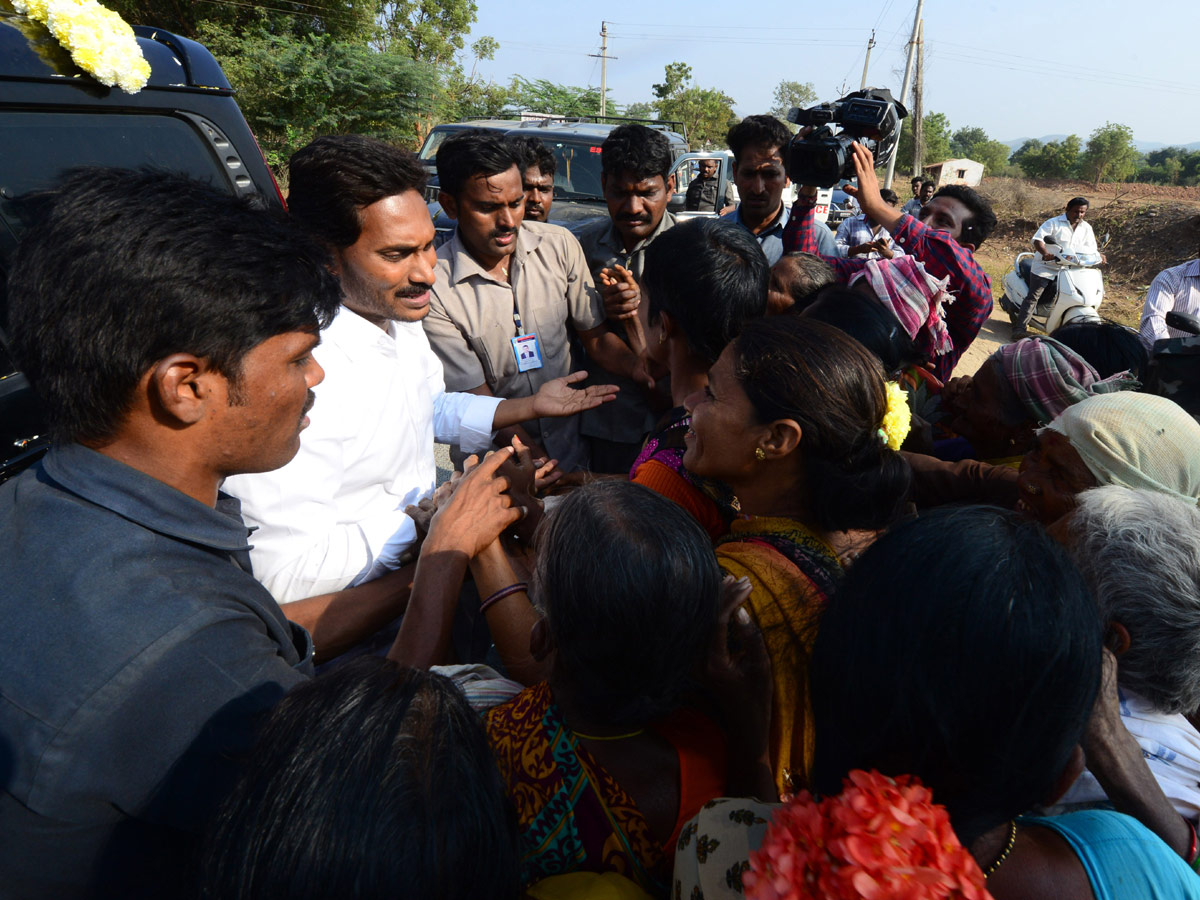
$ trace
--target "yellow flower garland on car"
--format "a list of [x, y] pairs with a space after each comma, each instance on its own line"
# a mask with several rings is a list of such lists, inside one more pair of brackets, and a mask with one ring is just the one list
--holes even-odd
[[147, 83], [152, 69], [142, 53], [132, 28], [116, 13], [102, 6], [95, 0], [12, 0], [15, 11], [43, 24], [68, 52], [79, 67], [109, 87], [117, 87], [128, 93], [138, 93]]
[[879, 430], [880, 436], [891, 450], [898, 451], [911, 430], [911, 414], [906, 393], [896, 382], [886, 382], [887, 406], [882, 425]]

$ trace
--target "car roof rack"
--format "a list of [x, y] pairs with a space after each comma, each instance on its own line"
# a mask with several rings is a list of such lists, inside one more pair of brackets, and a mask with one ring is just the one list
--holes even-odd
[[507, 115], [493, 116], [482, 115], [468, 116], [461, 121], [474, 121], [510, 119], [526, 125], [546, 127], [556, 124], [592, 123], [597, 124], [620, 123], [639, 123], [656, 130], [678, 133], [686, 141], [687, 137], [686, 126], [682, 121], [654, 119], [642, 117], [586, 115], [566, 115], [540, 114], [533, 118], [520, 118], [520, 112]]

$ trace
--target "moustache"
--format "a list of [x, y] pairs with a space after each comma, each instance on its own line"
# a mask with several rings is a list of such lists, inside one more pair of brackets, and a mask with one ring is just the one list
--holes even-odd
[[394, 293], [397, 298], [405, 298], [410, 299], [419, 297], [431, 290], [432, 285], [420, 284], [414, 284], [407, 287], [399, 289]]
[[641, 215], [637, 216], [632, 216], [622, 217], [618, 220], [623, 223], [632, 225], [641, 224], [648, 224], [651, 220], [649, 215]]
[[490, 233], [490, 238], [497, 238], [510, 235], [515, 234], [517, 229], [513, 228], [496, 228]]
[[307, 392], [307, 399], [302, 411], [302, 416], [306, 415], [312, 408], [315, 402], [315, 393], [311, 388]]

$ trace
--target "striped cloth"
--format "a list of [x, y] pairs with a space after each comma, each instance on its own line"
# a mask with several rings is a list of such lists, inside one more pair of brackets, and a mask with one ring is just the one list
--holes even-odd
[[850, 286], [865, 278], [877, 297], [891, 310], [927, 360], [932, 360], [953, 350], [953, 344], [942, 316], [942, 307], [953, 302], [954, 298], [946, 289], [949, 278], [937, 279], [928, 272], [923, 263], [912, 256], [901, 256], [891, 260], [869, 260], [862, 269], [849, 277]]
[[1040, 425], [1047, 425], [1069, 407], [1093, 395], [1133, 390], [1141, 385], [1128, 371], [1102, 379], [1093, 367], [1073, 350], [1050, 337], [1030, 337], [1002, 347], [991, 357], [998, 360], [1006, 380], [1012, 387], [1029, 415]]

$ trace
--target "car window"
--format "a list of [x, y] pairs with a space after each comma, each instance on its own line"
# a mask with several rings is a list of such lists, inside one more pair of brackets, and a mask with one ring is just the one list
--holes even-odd
[[53, 187], [67, 170], [81, 166], [154, 167], [186, 174], [208, 182], [222, 191], [231, 189], [222, 165], [190, 121], [172, 116], [76, 112], [52, 113], [42, 110], [34, 112], [0, 111], [0, 171], [4, 189], [0, 197], [0, 221], [16, 236], [23, 230], [11, 201], [29, 192]]
[[557, 163], [555, 178], [555, 200], [603, 200], [601, 181], [601, 142], [560, 140], [544, 136], [543, 141], [554, 155]]
[[418, 154], [419, 159], [424, 160], [432, 160], [436, 158], [437, 151], [443, 142], [452, 135], [458, 133], [464, 129], [435, 129], [428, 136]]

